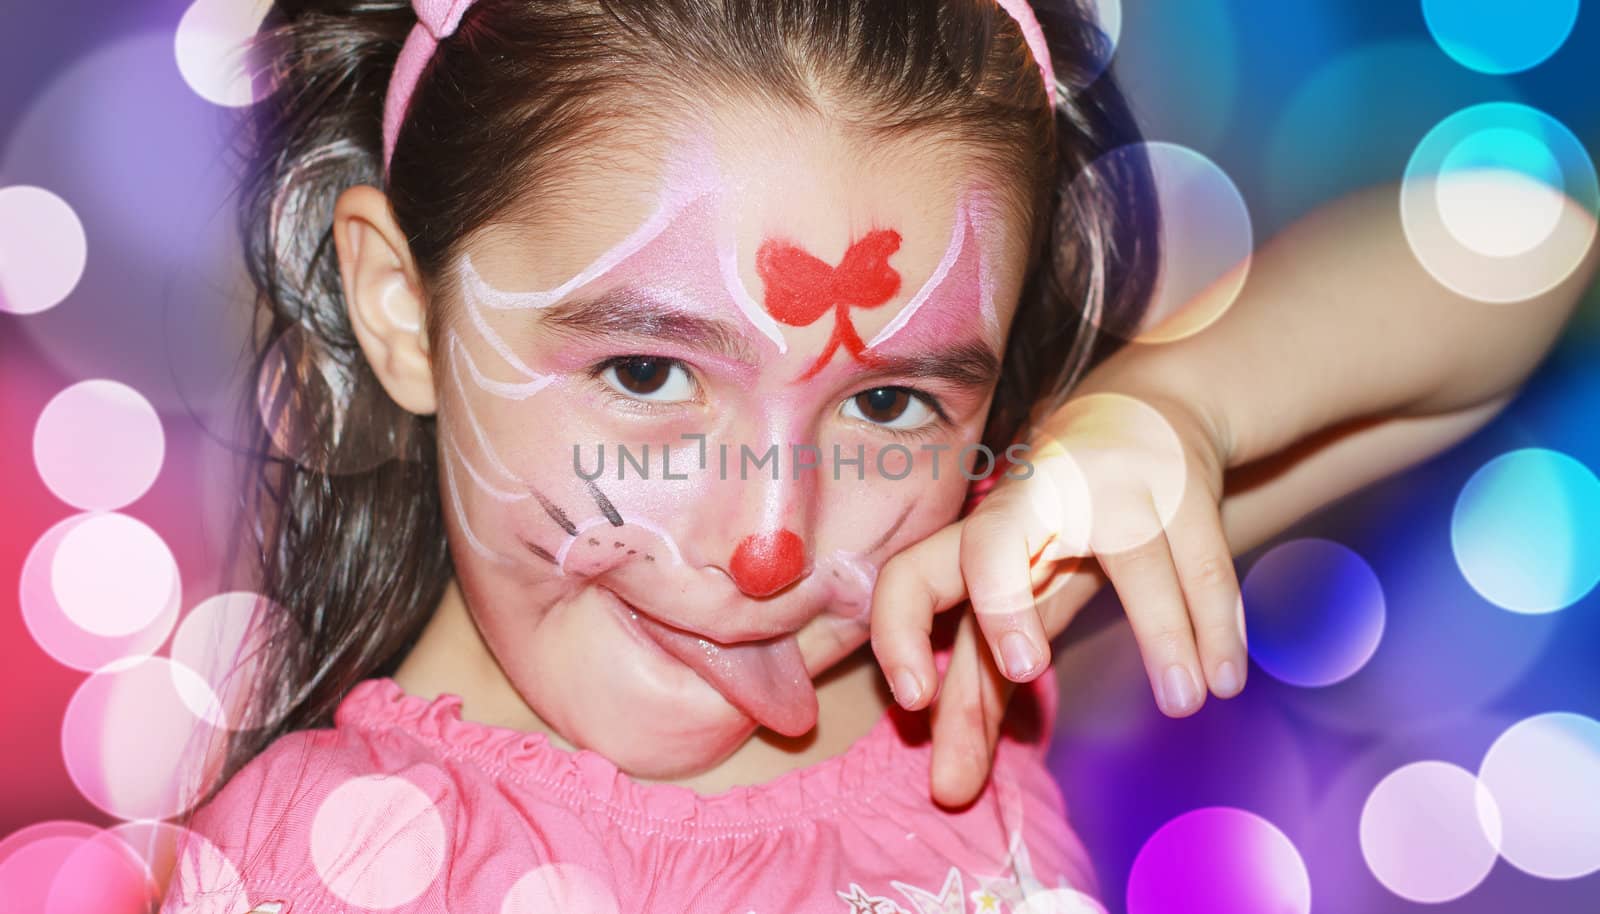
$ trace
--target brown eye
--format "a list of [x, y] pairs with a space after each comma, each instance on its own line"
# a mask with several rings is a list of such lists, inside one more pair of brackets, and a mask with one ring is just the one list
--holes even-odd
[[869, 421], [881, 424], [891, 424], [903, 415], [913, 400], [911, 393], [903, 388], [888, 387], [874, 389], [858, 394], [854, 399], [855, 405], [861, 416]]
[[899, 431], [910, 431], [928, 426], [937, 419], [936, 409], [926, 395], [905, 387], [883, 387], [863, 391], [843, 402], [841, 409], [845, 416]]
[[617, 359], [608, 365], [602, 375], [609, 385], [619, 392], [639, 399], [660, 402], [681, 402], [694, 398], [694, 384], [683, 364], [674, 359], [642, 356]]

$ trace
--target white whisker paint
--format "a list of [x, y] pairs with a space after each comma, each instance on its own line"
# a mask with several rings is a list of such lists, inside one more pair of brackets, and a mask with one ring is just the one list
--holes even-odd
[[446, 437], [446, 458], [444, 462], [447, 486], [450, 494], [452, 507], [455, 512], [462, 531], [470, 546], [483, 557], [499, 564], [508, 564], [509, 560], [482, 543], [473, 531], [468, 521], [461, 499], [450, 457], [452, 453], [460, 459], [460, 453]]
[[[459, 368], [462, 360], [470, 361], [470, 353], [466, 352], [464, 343], [452, 332], [450, 357], [451, 374], [461, 398], [463, 411], [476, 440], [493, 470], [503, 478], [526, 489], [527, 485], [519, 476], [509, 469], [499, 457], [490, 443], [486, 432], [473, 411]], [[528, 493], [506, 495], [489, 483], [483, 482], [484, 489], [502, 501], [517, 500], [529, 497]], [[476, 481], [483, 479], [463, 456], [463, 464]]]

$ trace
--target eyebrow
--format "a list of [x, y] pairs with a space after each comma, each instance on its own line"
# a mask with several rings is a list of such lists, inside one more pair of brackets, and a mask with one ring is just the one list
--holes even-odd
[[983, 388], [998, 381], [1001, 366], [999, 356], [980, 341], [970, 341], [922, 354], [899, 356], [877, 355], [868, 367], [872, 375], [896, 375], [943, 381], [962, 388]]
[[[589, 297], [570, 299], [542, 311], [543, 326], [559, 334], [589, 339], [620, 335], [666, 340], [711, 353], [748, 366], [760, 365], [761, 358], [737, 326], [721, 320], [694, 314], [643, 291], [624, 287]], [[961, 388], [982, 389], [998, 381], [1001, 365], [999, 356], [984, 343], [973, 340], [924, 353], [889, 356], [878, 354], [865, 371], [868, 377], [892, 375], [942, 381]]]
[[591, 297], [568, 300], [543, 311], [543, 325], [559, 334], [591, 339], [619, 335], [665, 340], [710, 353], [750, 366], [758, 365], [760, 358], [737, 326], [724, 321], [693, 314], [638, 289], [620, 288]]

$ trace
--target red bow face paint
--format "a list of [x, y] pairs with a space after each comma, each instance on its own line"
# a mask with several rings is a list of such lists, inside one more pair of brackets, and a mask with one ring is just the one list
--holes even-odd
[[757, 270], [766, 286], [765, 307], [780, 323], [796, 327], [807, 327], [832, 310], [835, 324], [820, 356], [797, 380], [804, 381], [814, 377], [841, 346], [859, 362], [870, 363], [849, 312], [854, 308], [877, 308], [888, 303], [901, 289], [901, 276], [887, 261], [902, 245], [901, 235], [893, 230], [877, 230], [851, 245], [838, 267], [830, 266], [792, 243], [769, 240], [757, 252]]
[[[997, 310], [995, 272], [1004, 264], [1007, 295], [1020, 285], [1021, 265], [1007, 258], [1009, 236], [970, 187], [930, 183], [913, 175], [969, 173], [948, 163], [840, 175], [841, 149], [797, 152], [756, 140], [662, 163], [645, 161], [572, 179], [572, 224], [547, 215], [537, 235], [517, 226], [499, 227], [471, 244], [460, 261], [436, 367], [442, 493], [456, 575], [485, 647], [539, 721], [573, 744], [601, 751], [631, 773], [664, 779], [703, 769], [739, 746], [758, 724], [790, 735], [809, 731], [818, 712], [811, 679], [867, 640], [866, 612], [878, 569], [895, 552], [953, 520], [967, 490], [955, 454], [981, 435], [1009, 306]], [[653, 190], [631, 186], [618, 175], [662, 175]]]

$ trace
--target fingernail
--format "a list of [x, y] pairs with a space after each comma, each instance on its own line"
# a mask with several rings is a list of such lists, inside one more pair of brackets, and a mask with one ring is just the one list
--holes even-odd
[[1216, 673], [1216, 681], [1217, 691], [1224, 697], [1230, 697], [1240, 691], [1242, 687], [1237, 669], [1232, 661], [1223, 661], [1218, 667]]
[[1000, 651], [1009, 677], [1014, 679], [1026, 677], [1036, 669], [1041, 659], [1028, 637], [1022, 632], [1013, 630], [1005, 633], [1001, 638]]
[[1197, 688], [1188, 670], [1183, 665], [1175, 664], [1168, 668], [1164, 676], [1163, 687], [1163, 696], [1168, 712], [1180, 714], [1188, 711], [1197, 703], [1198, 697]]
[[914, 673], [907, 669], [901, 669], [895, 673], [891, 685], [891, 689], [895, 699], [901, 706], [908, 709], [919, 700], [922, 690], [920, 682]]

